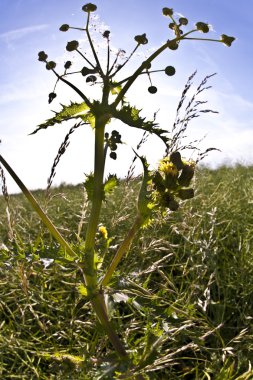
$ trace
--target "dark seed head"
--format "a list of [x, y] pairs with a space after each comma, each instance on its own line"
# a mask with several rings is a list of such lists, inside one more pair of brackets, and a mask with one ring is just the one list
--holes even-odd
[[111, 159], [116, 160], [117, 156], [116, 151], [115, 153], [114, 151], [110, 153], [110, 158], [113, 158]]
[[162, 10], [163, 15], [166, 16], [172, 16], [173, 14], [173, 9], [171, 8], [164, 7]]
[[75, 50], [77, 49], [79, 45], [78, 41], [74, 40], [69, 42], [68, 41], [66, 48], [66, 50], [70, 52]]
[[48, 94], [50, 95], [49, 96], [48, 103], [50, 104], [56, 97], [57, 96], [56, 93], [52, 92]]
[[47, 62], [46, 61], [48, 57], [48, 56], [44, 51], [40, 51], [38, 54], [38, 60], [43, 62]]
[[157, 91], [157, 87], [155, 86], [150, 86], [148, 89], [148, 90], [151, 94], [155, 94]]
[[46, 68], [47, 70], [51, 70], [55, 68], [56, 67], [56, 63], [53, 61], [49, 61], [48, 63], [47, 61]]
[[72, 64], [71, 61], [66, 61], [65, 65], [64, 66], [64, 67], [66, 70], [70, 68]]
[[96, 5], [91, 3], [86, 3], [88, 4], [85, 4], [82, 8], [83, 11], [89, 13], [89, 12], [93, 12], [97, 10], [97, 6]]
[[69, 30], [69, 25], [68, 24], [64, 24], [60, 26], [62, 27], [59, 28], [60, 31], [65, 32]]
[[86, 78], [86, 82], [89, 83], [95, 83], [97, 81], [97, 77], [94, 75], [90, 75]]
[[143, 45], [148, 43], [148, 40], [146, 36], [146, 33], [143, 33], [145, 34], [135, 36], [134, 38], [135, 40], [138, 44], [142, 44]]
[[173, 76], [174, 75], [176, 71], [174, 67], [172, 66], [167, 66], [165, 69], [165, 74], [169, 76]]
[[197, 22], [196, 25], [197, 30], [201, 31], [199, 32], [208, 33], [209, 31], [209, 27], [207, 23], [201, 22]]

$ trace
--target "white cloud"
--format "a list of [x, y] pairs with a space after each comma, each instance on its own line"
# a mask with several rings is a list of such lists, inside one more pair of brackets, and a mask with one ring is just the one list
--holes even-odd
[[32, 33], [40, 31], [45, 29], [49, 26], [46, 24], [41, 24], [39, 25], [35, 25], [27, 27], [11, 30], [0, 34], [0, 40], [4, 41], [7, 44], [22, 38], [27, 35]]

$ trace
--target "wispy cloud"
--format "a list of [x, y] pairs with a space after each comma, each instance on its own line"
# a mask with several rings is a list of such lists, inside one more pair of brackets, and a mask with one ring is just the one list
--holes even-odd
[[38, 25], [35, 25], [17, 29], [11, 30], [0, 34], [0, 40], [6, 43], [10, 43], [20, 39], [31, 33], [38, 32], [47, 28], [49, 26], [46, 24], [42, 24]]

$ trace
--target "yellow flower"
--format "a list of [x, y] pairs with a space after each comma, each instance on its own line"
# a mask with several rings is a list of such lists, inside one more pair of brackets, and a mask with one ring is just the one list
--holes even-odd
[[160, 172], [164, 173], [166, 175], [171, 175], [176, 177], [178, 174], [178, 170], [176, 166], [175, 166], [167, 157], [162, 160], [161, 160], [158, 168]]
[[108, 233], [106, 227], [102, 225], [102, 227], [101, 225], [98, 229], [103, 238], [106, 240], [108, 239]]

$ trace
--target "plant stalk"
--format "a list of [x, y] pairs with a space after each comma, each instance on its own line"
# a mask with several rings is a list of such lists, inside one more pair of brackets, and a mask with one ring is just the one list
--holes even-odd
[[141, 225], [141, 219], [139, 215], [134, 222], [133, 225], [118, 249], [104, 277], [101, 282], [101, 286], [103, 287], [107, 285], [111, 278], [117, 266], [121, 260], [123, 256], [129, 249], [136, 233], [139, 229]]
[[71, 258], [75, 258], [77, 256], [70, 246], [65, 240], [54, 225], [41, 208], [31, 193], [17, 175], [14, 171], [1, 155], [0, 156], [0, 161], [20, 188], [32, 206], [48, 229], [49, 231]]

